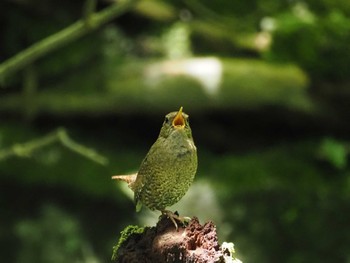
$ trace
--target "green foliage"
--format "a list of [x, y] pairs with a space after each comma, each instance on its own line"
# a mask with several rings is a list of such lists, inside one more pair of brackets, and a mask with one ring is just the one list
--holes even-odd
[[[242, 155], [227, 155], [215, 160], [215, 164], [209, 165], [205, 162], [205, 170], [215, 185], [227, 215], [227, 219], [234, 226], [230, 237], [239, 248], [241, 254], [239, 258], [256, 262], [268, 262], [273, 259], [277, 262], [317, 262], [324, 249], [332, 247], [332, 256], [328, 253], [321, 256], [325, 260], [332, 260], [336, 257], [339, 262], [347, 258], [348, 249], [344, 242], [340, 243], [336, 240], [345, 240], [350, 241], [348, 236], [349, 230], [346, 222], [350, 219], [348, 214], [349, 210], [346, 204], [349, 200], [349, 169], [338, 172], [334, 170], [330, 171], [317, 162], [318, 156], [319, 144], [314, 142], [300, 142], [293, 145], [288, 144], [272, 147], [262, 151], [252, 152]], [[328, 230], [324, 231], [326, 224]], [[339, 216], [338, 211], [342, 211]]]
[[15, 232], [18, 239], [18, 248], [16, 255], [16, 262], [20, 263], [29, 262], [50, 262], [54, 263], [67, 262], [78, 262], [96, 260], [95, 256], [89, 243], [87, 243], [81, 232], [80, 225], [76, 219], [68, 215], [56, 207], [47, 205], [42, 208], [40, 216], [36, 219], [23, 219], [16, 224], [15, 228]]
[[334, 166], [335, 168], [340, 169], [344, 169], [347, 165], [347, 159], [348, 151], [346, 145], [343, 143], [331, 138], [327, 138], [322, 141], [319, 151], [319, 156], [324, 160], [326, 160]]
[[[320, 14], [313, 12], [311, 8], [305, 4], [298, 3], [287, 12], [277, 15], [275, 22], [277, 27], [273, 34], [273, 41], [269, 56], [278, 61], [291, 61], [296, 63], [304, 68], [316, 79], [324, 79], [341, 81], [348, 80], [347, 66], [350, 60], [350, 54], [347, 43], [350, 41], [350, 19], [346, 15], [346, 11], [335, 7], [329, 10], [324, 14]], [[336, 69], [333, 65], [337, 65]]]
[[117, 244], [113, 247], [112, 260], [115, 261], [118, 259], [118, 251], [119, 249], [122, 245], [130, 236], [134, 235], [138, 235], [142, 234], [145, 230], [145, 228], [143, 227], [136, 226], [132, 225], [129, 225], [120, 233], [120, 237]]

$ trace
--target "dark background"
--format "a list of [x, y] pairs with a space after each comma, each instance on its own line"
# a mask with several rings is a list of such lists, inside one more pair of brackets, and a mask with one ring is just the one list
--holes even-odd
[[[228, 0], [212, 1], [185, 0], [181, 1], [143, 1], [116, 19], [40, 59], [23, 69], [3, 78], [0, 89], [0, 262], [109, 262], [120, 231], [129, 224], [154, 224], [159, 213], [152, 213], [153, 221], [148, 221], [147, 207], [140, 215], [135, 212], [133, 203], [119, 184], [110, 180], [111, 175], [136, 171], [142, 159], [157, 136], [165, 114], [182, 106], [189, 115], [199, 157], [199, 167], [196, 179], [188, 195], [174, 208], [182, 214], [199, 217], [200, 221], [215, 220], [221, 241], [234, 242], [237, 255], [243, 262], [350, 262], [350, 168], [348, 163], [350, 119], [350, 4], [349, 0], [329, 1]], [[22, 50], [72, 24], [82, 17], [83, 1], [33, 0], [9, 0], [0, 2], [0, 61], [4, 62]], [[109, 160], [104, 165], [75, 152], [57, 140], [29, 152], [24, 149], [15, 151], [15, 155], [8, 158], [1, 154], [11, 147], [42, 138], [55, 131], [63, 126], [72, 140], [99, 153]], [[222, 66], [215, 92], [208, 92], [197, 78], [185, 74], [184, 61], [208, 57]], [[97, 11], [110, 7], [114, 1], [97, 1]], [[213, 73], [201, 59], [199, 64], [206, 68], [205, 75]]]

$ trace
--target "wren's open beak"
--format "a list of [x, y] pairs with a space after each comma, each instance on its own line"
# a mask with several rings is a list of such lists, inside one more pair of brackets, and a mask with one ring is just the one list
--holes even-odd
[[180, 108], [177, 114], [173, 120], [172, 125], [176, 128], [184, 128], [185, 126], [185, 120], [182, 114], [182, 111], [183, 107], [180, 107]]

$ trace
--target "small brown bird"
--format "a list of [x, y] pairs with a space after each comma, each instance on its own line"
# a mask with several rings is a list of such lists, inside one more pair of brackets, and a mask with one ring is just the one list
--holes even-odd
[[189, 116], [183, 112], [181, 107], [178, 112], [172, 112], [166, 115], [159, 136], [140, 165], [139, 171], [135, 174], [127, 175], [120, 175], [112, 176], [112, 179], [122, 180], [128, 183], [129, 188], [134, 191], [134, 198], [136, 205], [136, 211], [141, 211], [142, 204], [153, 210], [159, 210], [163, 214], [167, 215], [172, 221], [177, 229], [177, 225], [175, 219], [183, 223], [186, 219], [179, 216], [170, 211], [166, 210], [166, 207], [171, 206], [179, 201], [186, 193], [194, 179], [197, 168], [197, 152], [196, 147], [193, 141], [191, 129], [189, 125]]

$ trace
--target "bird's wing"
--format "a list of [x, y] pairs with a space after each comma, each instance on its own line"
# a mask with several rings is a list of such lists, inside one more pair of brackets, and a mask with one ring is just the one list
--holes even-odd
[[136, 211], [140, 211], [142, 206], [141, 201], [141, 196], [144, 189], [145, 184], [151, 179], [153, 171], [154, 165], [157, 165], [157, 156], [159, 153], [160, 148], [159, 145], [161, 143], [158, 139], [151, 147], [145, 158], [143, 160], [140, 166], [138, 174], [135, 182], [134, 193], [134, 199], [136, 206]]

